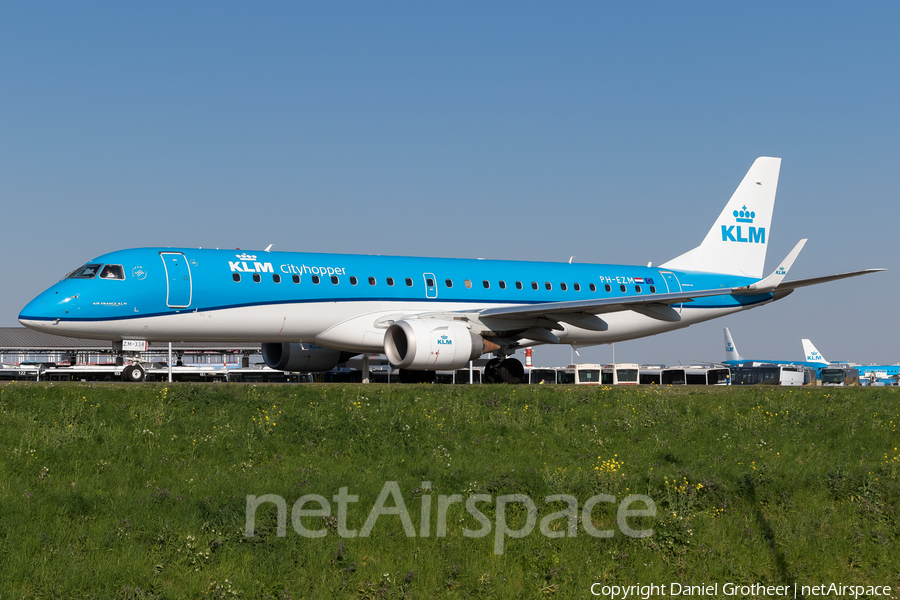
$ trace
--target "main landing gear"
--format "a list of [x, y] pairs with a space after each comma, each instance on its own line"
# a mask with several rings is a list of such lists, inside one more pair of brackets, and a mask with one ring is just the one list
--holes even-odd
[[495, 358], [488, 361], [484, 368], [483, 379], [483, 383], [497, 383], [518, 384], [523, 382], [525, 377], [523, 364], [518, 360], [511, 358], [499, 359], [501, 358]]

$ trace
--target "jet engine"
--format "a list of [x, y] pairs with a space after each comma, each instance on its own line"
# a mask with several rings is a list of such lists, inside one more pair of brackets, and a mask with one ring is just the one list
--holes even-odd
[[342, 351], [297, 343], [262, 343], [261, 348], [262, 356], [267, 366], [277, 370], [296, 372], [321, 371], [327, 371], [334, 368], [338, 363], [348, 359]]
[[470, 361], [485, 353], [497, 349], [497, 345], [472, 332], [463, 323], [433, 319], [409, 319], [395, 322], [388, 327], [384, 339], [384, 349], [389, 362], [396, 368], [412, 370], [434, 370], [445, 369], [450, 370], [462, 368]]

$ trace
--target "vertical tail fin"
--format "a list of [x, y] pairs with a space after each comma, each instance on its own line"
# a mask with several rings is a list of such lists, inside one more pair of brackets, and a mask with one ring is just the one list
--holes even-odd
[[739, 361], [743, 360], [739, 354], [734, 343], [729, 329], [724, 327], [725, 347], [726, 361]]
[[701, 245], [661, 265], [661, 268], [677, 270], [711, 272], [758, 278], [762, 278], [780, 168], [781, 158], [759, 157], [753, 164], [706, 236]]
[[828, 362], [818, 351], [809, 339], [802, 339], [802, 343], [806, 361], [813, 363], [820, 363], [824, 365], [828, 365]]

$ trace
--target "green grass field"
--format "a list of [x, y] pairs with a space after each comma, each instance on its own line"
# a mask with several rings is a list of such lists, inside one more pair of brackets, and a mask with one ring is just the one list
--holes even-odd
[[[739, 583], [888, 585], [900, 592], [900, 394], [893, 388], [637, 388], [525, 386], [11, 384], [0, 386], [0, 490], [2, 525], [0, 600], [19, 598], [246, 598], [591, 598], [591, 585]], [[412, 523], [409, 537], [399, 514], [379, 516], [367, 537], [341, 537], [339, 528], [361, 531], [386, 482], [396, 482]], [[633, 529], [653, 529], [649, 538], [626, 537], [617, 521], [617, 504], [634, 493], [646, 495], [656, 504], [656, 516], [631, 516], [626, 523]], [[508, 528], [528, 535], [501, 536], [502, 554], [497, 552], [498, 497], [517, 494], [532, 498], [539, 515], [531, 533], [524, 503], [510, 501], [502, 512]], [[246, 537], [247, 496], [280, 495], [287, 507], [285, 536], [279, 536], [277, 504], [265, 503], [256, 510], [253, 537]], [[292, 507], [304, 495], [318, 495], [330, 502], [331, 514], [296, 515], [296, 524], [322, 536], [304, 537], [293, 528]], [[571, 500], [545, 502], [548, 495], [569, 495], [578, 506], [574, 537], [564, 511]], [[342, 487], [359, 498], [340, 515], [334, 498]], [[600, 493], [616, 497], [614, 502], [600, 501], [583, 521], [582, 505]], [[487, 525], [466, 509], [465, 500], [480, 493], [490, 498], [476, 505]], [[436, 536], [442, 495], [446, 535]], [[488, 535], [468, 538], [463, 531], [486, 531]], [[611, 531], [611, 537], [589, 536], [588, 531]], [[395, 507], [396, 494], [381, 505]], [[298, 508], [319, 509], [315, 501]], [[423, 525], [423, 505], [431, 508]]]

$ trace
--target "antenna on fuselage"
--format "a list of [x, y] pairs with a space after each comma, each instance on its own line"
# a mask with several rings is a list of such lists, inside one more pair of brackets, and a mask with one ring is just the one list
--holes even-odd
[[568, 264], [572, 264], [573, 260], [575, 257], [576, 256], [571, 256], [568, 262]]
[[265, 252], [270, 252], [270, 251], [273, 246], [273, 244], [270, 244], [270, 245], [266, 247]]

